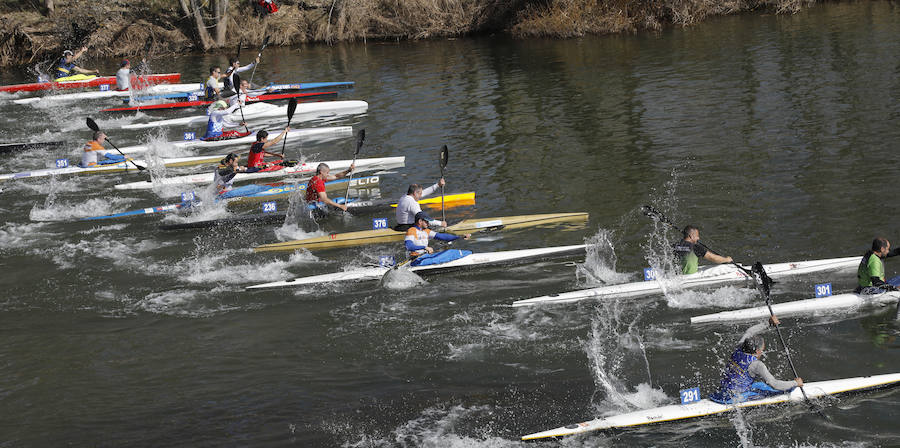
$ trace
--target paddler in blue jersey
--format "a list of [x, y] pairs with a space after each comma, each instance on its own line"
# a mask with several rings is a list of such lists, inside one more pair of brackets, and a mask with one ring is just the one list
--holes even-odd
[[83, 74], [99, 74], [99, 70], [96, 69], [92, 70], [81, 68], [75, 62], [87, 49], [87, 47], [83, 47], [76, 53], [74, 53], [70, 50], [65, 50], [62, 57], [58, 62], [55, 68], [54, 79], [64, 78], [78, 73]]
[[858, 268], [858, 286], [854, 292], [864, 294], [879, 294], [886, 291], [894, 291], [898, 289], [894, 286], [885, 282], [884, 259], [900, 255], [900, 248], [890, 251], [890, 243], [886, 238], [878, 237], [873, 240], [871, 249], [864, 254]]
[[787, 392], [794, 388], [803, 386], [803, 379], [798, 377], [791, 381], [778, 380], [770, 372], [761, 359], [765, 348], [765, 342], [759, 334], [766, 331], [768, 327], [780, 324], [779, 320], [773, 314], [767, 322], [762, 322], [748, 329], [738, 343], [737, 347], [726, 362], [719, 390], [709, 395], [709, 399], [718, 403], [727, 404], [735, 403], [762, 398]]
[[209, 116], [206, 132], [201, 139], [207, 141], [241, 137], [249, 134], [234, 130], [225, 130], [225, 127], [243, 126], [244, 122], [236, 122], [231, 119], [231, 114], [239, 108], [240, 104], [236, 103], [230, 107], [222, 100], [218, 100], [211, 105], [208, 112]]
[[700, 243], [699, 230], [697, 227], [689, 225], [683, 229], [683, 240], [673, 244], [677, 267], [681, 274], [693, 274], [698, 272], [700, 258], [717, 264], [730, 263], [734, 260], [729, 256], [721, 256], [714, 253]]
[[[459, 239], [461, 237], [456, 235], [436, 232], [427, 228], [431, 219], [425, 212], [418, 212], [415, 216], [414, 226], [409, 228], [406, 232], [404, 242], [409, 258], [413, 260], [412, 265], [417, 265], [416, 259], [421, 256], [434, 253], [434, 249], [428, 245], [430, 239], [435, 239], [448, 242]], [[462, 238], [469, 239], [471, 235], [466, 233]]]

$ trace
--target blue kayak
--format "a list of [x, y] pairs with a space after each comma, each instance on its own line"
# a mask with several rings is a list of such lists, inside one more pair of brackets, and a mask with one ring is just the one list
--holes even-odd
[[[261, 91], [268, 89], [279, 90], [305, 90], [340, 87], [347, 88], [351, 88], [355, 82], [312, 82], [310, 83], [278, 84], [271, 84]], [[195, 99], [200, 99], [204, 97], [206, 91], [181, 92], [177, 92], [133, 98], [127, 98], [122, 101], [125, 103], [150, 101], [164, 99], [181, 99], [194, 97]]]

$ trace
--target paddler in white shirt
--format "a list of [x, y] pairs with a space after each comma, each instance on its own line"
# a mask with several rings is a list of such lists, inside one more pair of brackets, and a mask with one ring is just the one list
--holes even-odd
[[206, 141], [235, 138], [247, 135], [249, 133], [243, 133], [237, 130], [225, 130], [225, 127], [245, 126], [245, 122], [236, 122], [231, 119], [231, 114], [237, 110], [240, 106], [237, 102], [233, 105], [229, 107], [224, 100], [219, 100], [210, 105], [208, 113], [209, 117], [206, 131], [202, 139]]
[[[416, 224], [415, 219], [416, 215], [422, 211], [420, 206], [417, 201], [434, 193], [440, 187], [445, 186], [445, 180], [441, 177], [437, 183], [425, 189], [418, 184], [410, 184], [407, 194], [402, 197], [398, 202], [396, 214], [397, 225], [392, 228], [403, 233]], [[438, 220], [431, 220], [427, 223], [433, 227], [447, 227], [447, 222]]]
[[237, 57], [233, 57], [229, 59], [229, 66], [224, 77], [224, 89], [235, 91], [234, 84], [234, 74], [243, 72], [251, 69], [260, 62], [259, 57], [256, 58], [255, 62], [243, 67], [240, 66], [240, 63]]

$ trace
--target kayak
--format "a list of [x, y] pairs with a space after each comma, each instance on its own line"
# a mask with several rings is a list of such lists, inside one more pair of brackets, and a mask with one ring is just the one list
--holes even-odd
[[[283, 224], [287, 216], [287, 212], [270, 212], [256, 214], [185, 223], [159, 225], [161, 230], [179, 230], [205, 228], [224, 226], [251, 224], [255, 225], [276, 224]], [[343, 197], [332, 198], [336, 203], [348, 205], [348, 212], [354, 215], [373, 212], [378, 210], [397, 206], [389, 199], [365, 199], [357, 197], [352, 198], [348, 201]], [[463, 203], [474, 204], [474, 192], [446, 196], [446, 204], [447, 208]], [[350, 193], [358, 196], [361, 190], [377, 184], [370, 184], [360, 186], [355, 190], [351, 188]], [[424, 199], [418, 202], [427, 206], [435, 204], [428, 199]], [[303, 184], [299, 189], [304, 192], [307, 184]], [[308, 204], [306, 208], [317, 209], [314, 205]], [[451, 196], [460, 198], [450, 202]]]
[[[352, 88], [355, 82], [313, 82], [311, 83], [275, 84], [270, 84], [264, 89], [255, 89], [258, 90], [304, 90], [321, 89], [344, 88]], [[189, 98], [193, 97], [200, 98], [206, 94], [202, 89], [194, 92], [185, 92], [144, 96], [135, 98], [131, 100], [141, 102], [164, 99], [172, 99]]]
[[[192, 107], [208, 106], [213, 101], [201, 100], [195, 101], [186, 101], [167, 103], [114, 108], [103, 109], [101, 112], [123, 112], [147, 110], [159, 110]], [[330, 92], [287, 93], [252, 95], [247, 95], [246, 102], [249, 103], [264, 101], [273, 101], [293, 98], [308, 99], [313, 98], [321, 100], [322, 99], [337, 97], [337, 92], [332, 91]]]
[[[116, 97], [129, 97], [133, 94], [131, 90], [121, 90], [109, 89], [107, 90], [89, 91], [66, 94], [39, 96], [13, 100], [14, 104], [29, 104], [41, 101], [60, 101], [58, 102], [70, 101], [89, 100]], [[202, 84], [196, 83], [190, 84], [164, 84], [151, 86], [143, 90], [143, 92], [160, 93], [186, 91], [192, 91], [202, 87]]]
[[[659, 293], [676, 288], [690, 288], [742, 281], [751, 279], [744, 271], [731, 264], [701, 266], [697, 273], [678, 276], [668, 279], [626, 283], [549, 295], [516, 301], [511, 305], [516, 307], [543, 304], [566, 304], [588, 299], [605, 299], [639, 297]], [[765, 272], [772, 277], [781, 277], [827, 271], [857, 269], [861, 257], [851, 257], [772, 264], [764, 265]], [[752, 268], [745, 266], [748, 271]]]
[[[94, 87], [102, 85], [111, 85], [116, 83], [116, 76], [108, 76], [106, 77], [90, 77], [89, 79], [81, 80], [54, 82], [56, 81], [12, 85], [4, 86], [0, 86], [0, 92], [11, 92], [34, 91], [56, 89]], [[178, 73], [172, 74], [157, 74], [138, 77], [139, 81], [156, 84], [167, 83], [177, 83], [182, 76]]]
[[[87, 167], [81, 167], [76, 164], [58, 168], [50, 168], [31, 171], [7, 174], [0, 174], [0, 181], [16, 179], [62, 175], [77, 174], [94, 174], [111, 173], [125, 171], [138, 171], [135, 165], [140, 165], [147, 168], [150, 162], [143, 160], [133, 160], [129, 159], [128, 161]], [[165, 166], [170, 167], [199, 165], [209, 163], [214, 163], [219, 161], [225, 157], [225, 155], [211, 155], [207, 156], [199, 156], [172, 158], [162, 159]]]
[[[234, 179], [235, 183], [274, 177], [301, 176], [310, 176], [314, 174], [319, 163], [327, 163], [333, 172], [347, 169], [353, 160], [340, 160], [335, 161], [300, 163], [294, 166], [274, 171], [250, 173], [238, 173]], [[168, 185], [207, 184], [214, 182], [214, 172], [204, 172], [190, 175], [158, 179], [154, 181], [148, 180], [115, 185], [116, 189], [126, 190], [143, 189], [151, 189], [158, 186]], [[405, 165], [405, 156], [397, 157], [356, 159], [356, 172], [361, 172], [399, 168]]]
[[[289, 184], [280, 183], [276, 184], [258, 185], [254, 184], [238, 187], [216, 197], [216, 202], [223, 201], [228, 205], [245, 202], [282, 199], [296, 191], [305, 191], [307, 184]], [[169, 204], [106, 215], [83, 218], [80, 220], [100, 220], [142, 215], [165, 213], [186, 208], [194, 208], [202, 206], [202, 202], [180, 202], [182, 203]], [[370, 176], [366, 177], [355, 178], [350, 182], [351, 188], [367, 188], [379, 185], [380, 181], [379, 176]], [[347, 179], [339, 179], [325, 183], [326, 191], [345, 191], [347, 187]]]
[[64, 146], [68, 143], [61, 141], [51, 141], [49, 142], [37, 142], [15, 143], [10, 143], [0, 144], [0, 154], [5, 154], [22, 151], [36, 149], [56, 149]]
[[[892, 291], [879, 294], [867, 295], [852, 293], [834, 295], [825, 297], [773, 304], [772, 312], [780, 318], [793, 316], [821, 314], [833, 312], [852, 310], [865, 306], [883, 306], [897, 303], [900, 298], [900, 292]], [[690, 324], [710, 323], [714, 322], [718, 323], [761, 319], [770, 317], [769, 307], [764, 306], [742, 309], [691, 317]]]
[[[404, 269], [421, 274], [439, 273], [448, 271], [479, 267], [487, 265], [519, 263], [557, 257], [570, 256], [584, 253], [586, 245], [577, 245], [479, 253], [471, 253], [451, 261], [434, 265], [412, 266]], [[335, 282], [373, 280], [380, 279], [393, 268], [389, 266], [372, 266], [364, 268], [345, 271], [335, 273], [296, 278], [289, 280], [260, 284], [247, 287], [247, 289], [264, 289], [311, 285]]]
[[[241, 137], [206, 141], [196, 138], [188, 140], [174, 141], [167, 142], [162, 144], [164, 146], [168, 145], [179, 148], [212, 148], [245, 144], [251, 144], [256, 142], [256, 131], [250, 135]], [[293, 129], [288, 132], [286, 136], [290, 141], [297, 138], [314, 139], [326, 139], [352, 136], [352, 126], [337, 126], [335, 127], [324, 127], [297, 129]], [[144, 144], [119, 148], [122, 152], [128, 155], [143, 152], [145, 152], [158, 145], [149, 145]], [[281, 133], [284, 129], [269, 129], [268, 132], [271, 138], [273, 138]], [[198, 134], [194, 132], [194, 137]]]
[[[351, 101], [335, 101], [298, 104], [293, 118], [293, 122], [305, 121], [338, 116], [363, 113], [367, 111], [369, 105], [364, 101], [353, 100]], [[282, 117], [286, 120], [287, 105], [278, 106], [267, 103], [254, 103], [243, 107], [243, 114], [240, 110], [236, 110], [229, 116], [232, 121], [239, 122], [245, 119], [251, 119], [269, 117]], [[121, 127], [125, 129], [139, 129], [166, 126], [190, 126], [199, 127], [205, 125], [209, 119], [208, 115], [193, 116], [141, 123], [128, 124]]]
[[[300, 249], [314, 250], [353, 246], [368, 244], [402, 241], [406, 233], [388, 229], [371, 230], [343, 233], [334, 233], [324, 236], [263, 245], [254, 248], [255, 252], [278, 251], [292, 251]], [[467, 219], [443, 229], [445, 233], [460, 234], [492, 231], [504, 229], [513, 229], [567, 222], [582, 222], [588, 220], [588, 213], [557, 213], [553, 214], [526, 215], [478, 219]]]
[[[789, 392], [749, 401], [726, 405], [703, 399], [686, 404], [677, 404], [642, 410], [596, 419], [523, 436], [521, 440], [528, 440], [575, 435], [598, 430], [623, 429], [652, 424], [675, 422], [725, 413], [740, 408], [748, 408], [793, 402], [802, 403], [806, 401], [800, 388], [796, 388]], [[805, 382], [803, 390], [810, 399], [855, 392], [893, 387], [900, 383], [900, 373], [886, 374], [811, 382]]]

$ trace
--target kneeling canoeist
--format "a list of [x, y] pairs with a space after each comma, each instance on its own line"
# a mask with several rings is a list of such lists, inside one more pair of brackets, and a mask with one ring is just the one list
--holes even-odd
[[770, 326], [781, 324], [774, 314], [767, 322], [762, 322], [748, 329], [744, 334], [728, 361], [722, 377], [720, 388], [717, 392], [709, 395], [710, 400], [724, 404], [736, 403], [788, 392], [794, 388], [803, 386], [803, 379], [798, 377], [791, 381], [778, 380], [770, 373], [766, 365], [761, 360], [765, 346], [765, 342], [759, 334], [766, 330]]
[[264, 165], [264, 157], [267, 155], [281, 159], [283, 157], [279, 154], [273, 153], [266, 151], [266, 149], [277, 143], [289, 132], [290, 128], [286, 127], [278, 136], [270, 141], [268, 138], [268, 132], [264, 130], [258, 131], [256, 143], [252, 144], [248, 157], [247, 168], [261, 167]]
[[683, 229], [683, 239], [673, 245], [676, 259], [676, 263], [682, 274], [692, 274], [698, 272], [699, 262], [701, 258], [717, 264], [728, 263], [733, 261], [730, 256], [721, 256], [710, 251], [703, 245], [699, 243], [699, 229], [694, 226], [689, 225]]
[[[433, 254], [435, 250], [428, 245], [429, 239], [436, 239], [442, 241], [454, 241], [461, 237], [456, 235], [436, 232], [428, 228], [429, 223], [433, 220], [424, 212], [418, 212], [415, 216], [414, 225], [407, 230], [404, 243], [410, 259], [414, 260], [425, 254]], [[469, 239], [471, 235], [466, 233], [462, 238]]]
[[[434, 193], [439, 187], [443, 187], [445, 184], [444, 178], [440, 178], [436, 184], [424, 189], [418, 184], [411, 184], [408, 189], [407, 194], [402, 197], [398, 202], [396, 210], [396, 215], [397, 225], [393, 227], [394, 230], [404, 232], [415, 225], [415, 216], [422, 211], [418, 201]], [[429, 225], [435, 227], [446, 227], [448, 223], [438, 220], [430, 220]]]
[[314, 204], [320, 208], [328, 205], [346, 211], [347, 205], [337, 203], [328, 198], [324, 183], [345, 177], [351, 173], [355, 167], [355, 163], [352, 163], [348, 169], [336, 175], [329, 174], [330, 168], [326, 163], [321, 163], [317, 166], [316, 175], [311, 178], [307, 185], [305, 199], [307, 204]]
[[209, 109], [209, 117], [206, 132], [202, 138], [204, 140], [215, 140], [233, 138], [248, 135], [237, 130], [225, 130], [224, 127], [243, 126], [243, 122], [236, 123], [229, 116], [240, 107], [237, 103], [229, 108], [224, 100], [220, 100], [213, 103]]
[[855, 292], [865, 294], [879, 294], [885, 291], [894, 291], [898, 289], [894, 286], [885, 282], [884, 264], [883, 259], [900, 255], [900, 248], [890, 251], [890, 243], [886, 238], [878, 237], [873, 240], [871, 249], [864, 254], [858, 268], [858, 285]]
[[83, 74], [99, 74], [99, 70], [95, 69], [93, 70], [85, 69], [76, 65], [75, 61], [87, 50], [87, 47], [83, 47], [76, 53], [74, 53], [70, 50], [65, 50], [62, 57], [57, 63], [55, 68], [54, 79], [64, 78], [78, 73]]
[[85, 144], [81, 162], [78, 166], [85, 168], [100, 165], [104, 160], [107, 163], [117, 163], [125, 160], [124, 157], [118, 154], [109, 153], [103, 146], [106, 136], [102, 131], [95, 131], [93, 135], [93, 139]]

